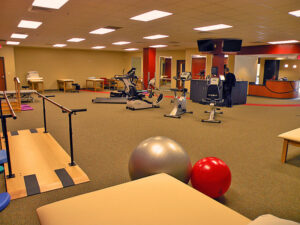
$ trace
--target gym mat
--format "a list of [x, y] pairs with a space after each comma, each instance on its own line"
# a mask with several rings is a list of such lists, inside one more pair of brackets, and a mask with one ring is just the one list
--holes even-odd
[[30, 129], [30, 132], [33, 133], [38, 133], [36, 129]]
[[65, 187], [74, 186], [74, 183], [72, 179], [65, 169], [63, 168], [61, 169], [59, 169], [55, 170], [55, 172], [59, 178], [64, 188]]
[[[50, 133], [44, 133], [44, 128], [38, 128], [36, 133], [32, 133], [31, 130], [19, 130], [18, 135], [14, 135], [10, 132], [8, 132], [12, 169], [13, 174], [15, 174], [15, 178], [6, 178], [6, 182], [7, 192], [11, 195], [11, 199], [15, 199], [25, 197], [37, 192], [36, 184], [39, 187], [40, 193], [70, 186], [71, 182], [75, 185], [89, 181], [88, 177], [78, 165], [74, 166], [70, 166], [70, 157], [62, 147], [57, 142]], [[30, 175], [34, 175], [36, 177], [35, 188], [31, 187], [26, 180], [31, 179]], [[5, 174], [8, 175], [8, 166], [6, 162], [4, 165], [5, 169]], [[56, 172], [56, 170], [61, 171], [62, 167], [65, 172]], [[4, 144], [4, 139], [2, 139], [2, 144]]]
[[24, 179], [26, 188], [27, 196], [36, 195], [34, 194], [39, 194], [40, 192], [40, 190], [39, 185], [37, 180], [36, 175], [26, 175], [28, 176], [24, 176]]
[[12, 131], [10, 132], [12, 137], [13, 136], [19, 135], [18, 131]]

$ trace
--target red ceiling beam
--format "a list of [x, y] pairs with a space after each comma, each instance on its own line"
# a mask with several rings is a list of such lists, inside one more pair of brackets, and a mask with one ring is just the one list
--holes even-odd
[[260, 54], [299, 54], [300, 52], [300, 44], [283, 44], [281, 45], [268, 45], [254, 46], [250, 46], [242, 47], [241, 51], [237, 54], [239, 55], [243, 55]]

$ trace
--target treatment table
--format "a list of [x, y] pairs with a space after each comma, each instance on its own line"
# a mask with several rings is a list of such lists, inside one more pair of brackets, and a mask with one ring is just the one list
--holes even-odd
[[[64, 91], [65, 92], [69, 90], [73, 90], [72, 83], [73, 85], [74, 81], [73, 79], [58, 79], [57, 82], [58, 86], [58, 90], [63, 89]], [[71, 85], [68, 85], [69, 84]]]
[[37, 209], [38, 217], [41, 225], [127, 225], [191, 225], [246, 225], [251, 222], [249, 219], [203, 194], [178, 180], [166, 174], [159, 174], [112, 187], [81, 195], [43, 206]]

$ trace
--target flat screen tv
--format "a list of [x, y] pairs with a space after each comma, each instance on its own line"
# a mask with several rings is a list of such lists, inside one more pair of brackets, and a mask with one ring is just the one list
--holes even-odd
[[199, 40], [197, 41], [198, 47], [199, 52], [210, 52], [214, 51], [215, 47], [213, 41], [214, 40], [208, 39], [206, 40]]
[[234, 39], [224, 39], [223, 44], [223, 46], [222, 51], [225, 52], [239, 52], [241, 49], [242, 44], [242, 40]]

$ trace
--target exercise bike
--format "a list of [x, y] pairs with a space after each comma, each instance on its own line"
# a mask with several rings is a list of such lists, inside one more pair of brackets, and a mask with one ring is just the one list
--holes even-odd
[[[187, 90], [185, 87], [185, 82], [191, 80], [192, 78], [192, 76], [190, 72], [183, 72], [182, 74], [181, 72], [180, 78], [175, 77], [173, 78], [177, 81], [181, 80], [182, 82], [182, 89], [171, 89], [169, 90], [174, 91], [174, 100], [171, 102], [174, 102], [175, 105], [173, 109], [170, 114], [165, 114], [164, 116], [166, 117], [179, 118], [185, 113], [194, 113], [191, 111], [187, 111], [186, 108], [186, 104], [187, 104], [186, 100], [186, 96]], [[181, 96], [177, 96], [177, 92], [182, 92]]]
[[209, 113], [209, 118], [206, 120], [202, 119], [201, 121], [204, 122], [217, 123], [221, 123], [221, 121], [220, 120], [216, 120], [215, 117], [216, 114], [223, 114], [223, 112], [219, 112], [220, 108], [215, 107], [218, 103], [222, 103], [224, 101], [220, 96], [220, 89], [221, 83], [218, 77], [209, 77], [211, 78], [207, 79], [207, 95], [205, 99], [202, 99], [202, 102], [207, 103], [209, 104], [210, 110], [211, 111], [205, 111], [205, 113]]

